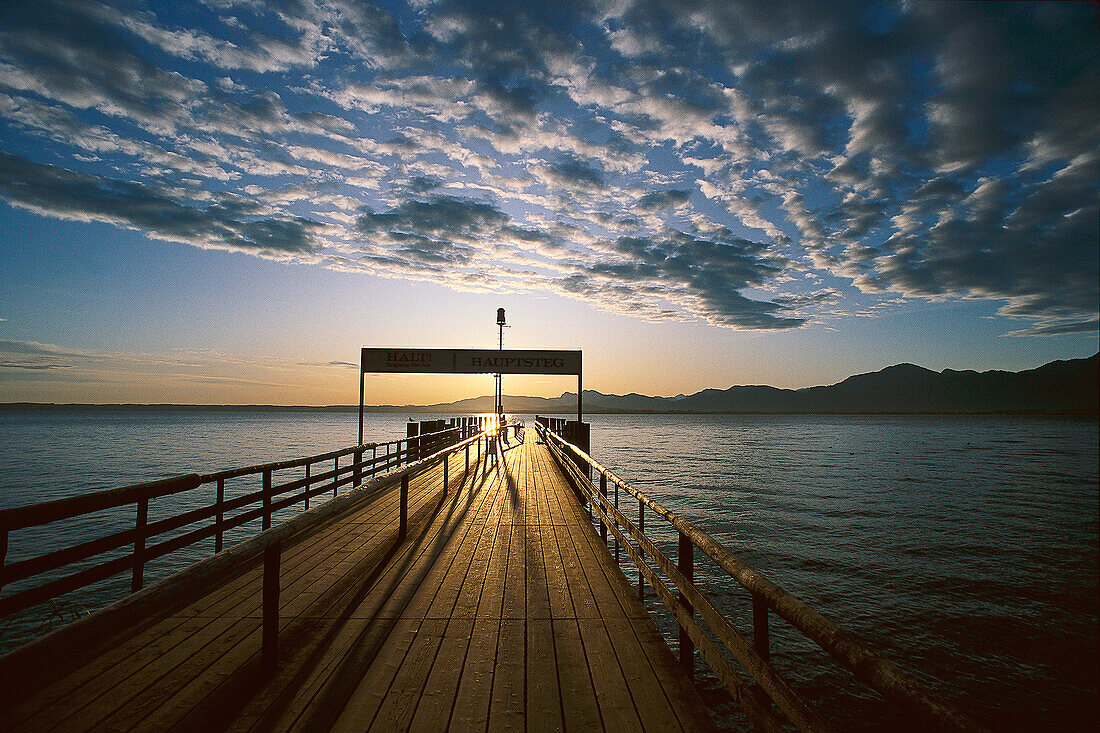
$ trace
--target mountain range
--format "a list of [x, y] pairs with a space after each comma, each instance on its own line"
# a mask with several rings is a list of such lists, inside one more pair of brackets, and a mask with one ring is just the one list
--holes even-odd
[[[908, 363], [888, 367], [879, 371], [851, 376], [837, 384], [792, 390], [756, 385], [703, 390], [691, 395], [656, 397], [637, 394], [613, 395], [585, 389], [583, 403], [584, 413], [766, 413], [1047, 414], [1098, 415], [1100, 354], [1088, 358], [1052, 362], [1037, 368], [1020, 372], [953, 370], [934, 371]], [[554, 399], [505, 395], [502, 402], [507, 413], [569, 414], [576, 411], [576, 393], [567, 392]], [[375, 407], [371, 410], [441, 413], [491, 412], [494, 398], [486, 396], [442, 404]]]
[[[1058, 414], [1095, 416], [1099, 415], [1100, 354], [1087, 358], [1051, 362], [1037, 368], [1020, 372], [932, 370], [908, 363], [888, 367], [879, 371], [851, 376], [837, 384], [791, 390], [758, 385], [703, 390], [688, 396], [656, 397], [637, 394], [614, 395], [584, 390], [584, 413], [746, 413], [949, 414]], [[356, 411], [356, 405], [317, 407], [261, 405], [196, 405], [1, 403], [0, 410], [61, 409], [327, 411]], [[492, 412], [493, 396], [485, 396], [452, 402], [424, 405], [385, 405], [365, 407], [369, 412], [403, 412], [413, 414], [464, 414]], [[506, 413], [565, 415], [576, 413], [576, 393], [566, 392], [555, 398], [503, 396]]]

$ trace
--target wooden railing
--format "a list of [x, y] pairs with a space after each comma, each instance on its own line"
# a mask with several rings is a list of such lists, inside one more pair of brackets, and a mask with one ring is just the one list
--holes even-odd
[[[585, 452], [537, 422], [537, 430], [584, 499], [592, 506], [600, 522], [602, 540], [607, 543], [609, 531], [638, 568], [638, 595], [643, 599], [647, 582], [678, 621], [680, 665], [692, 677], [696, 650], [745, 714], [761, 729], [772, 731], [785, 729], [778, 712], [799, 730], [826, 731], [831, 727], [802, 699], [770, 663], [769, 616], [774, 613], [826, 651], [839, 664], [894, 705], [913, 714], [929, 730], [981, 730], [980, 726], [959, 710], [939, 698], [903, 670], [868, 649], [866, 644], [739, 560], [729, 549], [691, 522], [679, 516], [618, 477]], [[750, 642], [694, 583], [695, 548], [713, 560], [721, 570], [751, 593], [753, 628]], [[646, 508], [676, 529], [678, 536], [678, 557], [675, 563], [645, 534]], [[756, 682], [756, 690], [736, 671], [696, 619], [700, 619], [725, 649]], [[638, 501], [637, 523], [619, 510], [619, 488]], [[656, 574], [657, 568], [672, 582], [672, 588]], [[598, 485], [588, 478], [588, 467], [598, 479]], [[608, 497], [608, 485], [615, 487], [613, 499]]]
[[[37, 504], [0, 510], [0, 617], [5, 617], [124, 572], [131, 572], [131, 593], [143, 588], [146, 563], [212, 537], [214, 554], [222, 551], [226, 532], [260, 518], [262, 531], [270, 529], [273, 513], [300, 503], [308, 511], [311, 499], [327, 493], [336, 497], [341, 487], [358, 486], [366, 479], [419, 459], [429, 447], [434, 452], [455, 445], [478, 429], [471, 423], [428, 434], [381, 443], [364, 444], [304, 458], [233, 469], [205, 475], [191, 474]], [[133, 527], [7, 564], [9, 544], [19, 530], [133, 505], [136, 519]], [[211, 504], [149, 522], [149, 501], [191, 491], [203, 486], [216, 487]], [[4, 587], [44, 576], [127, 546], [131, 551], [4, 596]], [[259, 477], [261, 489], [226, 499], [226, 483], [244, 477]], [[305, 474], [291, 479], [284, 473], [296, 468]], [[188, 527], [194, 527], [168, 538], [163, 536]]]

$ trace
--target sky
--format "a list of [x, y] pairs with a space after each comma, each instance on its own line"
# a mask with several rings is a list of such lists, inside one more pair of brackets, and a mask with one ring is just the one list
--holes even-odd
[[[666, 396], [745, 383], [804, 388], [906, 361], [934, 369], [1018, 370], [1097, 353], [1100, 283], [1100, 15], [1092, 3], [770, 2], [362, 2], [358, 0], [211, 0], [95, 3], [39, 0], [0, 4], [0, 401], [73, 402], [348, 404], [357, 401], [360, 346], [495, 348], [497, 307], [507, 310], [506, 348], [583, 349], [585, 389]], [[367, 403], [426, 403], [492, 393], [489, 376], [367, 376]], [[505, 377], [505, 393], [554, 396], [577, 387], [569, 377]]]

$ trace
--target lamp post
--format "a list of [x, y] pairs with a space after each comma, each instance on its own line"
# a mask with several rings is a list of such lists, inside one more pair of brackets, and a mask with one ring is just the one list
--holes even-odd
[[[502, 411], [502, 375], [498, 373], [494, 375], [496, 379], [495, 400], [495, 415], [499, 416]], [[499, 330], [498, 350], [503, 350], [503, 330], [506, 326], [505, 313], [505, 308], [497, 308], [496, 322]]]

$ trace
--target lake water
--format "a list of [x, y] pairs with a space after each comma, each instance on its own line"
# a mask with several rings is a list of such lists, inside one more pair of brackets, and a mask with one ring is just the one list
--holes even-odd
[[[748, 563], [996, 730], [1093, 729], [1098, 718], [1098, 432], [1096, 420], [1012, 417], [592, 415], [592, 454], [617, 474], [714, 535]], [[191, 472], [205, 472], [319, 453], [355, 443], [354, 413], [135, 411], [0, 411], [0, 508]], [[883, 728], [903, 725], [814, 646], [773, 616], [772, 660], [816, 706], [845, 727]], [[129, 577], [114, 579], [52, 606], [46, 612], [8, 620], [0, 629], [0, 649], [8, 649], [48, 625], [125, 592]], [[749, 595], [700, 558], [696, 560], [696, 579], [742, 629], [749, 629]], [[36, 554], [41, 547], [87, 534], [86, 520], [13, 536], [9, 561]], [[389, 440], [404, 434], [405, 414], [367, 416], [366, 441]], [[197, 558], [184, 552], [149, 567], [147, 581], [166, 575]], [[646, 526], [670, 552], [675, 540], [649, 514]], [[737, 723], [706, 680], [707, 697], [727, 722]], [[124, 528], [134, 520], [130, 514], [96, 521]], [[256, 531], [244, 526], [232, 541]], [[658, 622], [672, 635], [666, 613]], [[178, 501], [209, 502], [208, 495]]]

